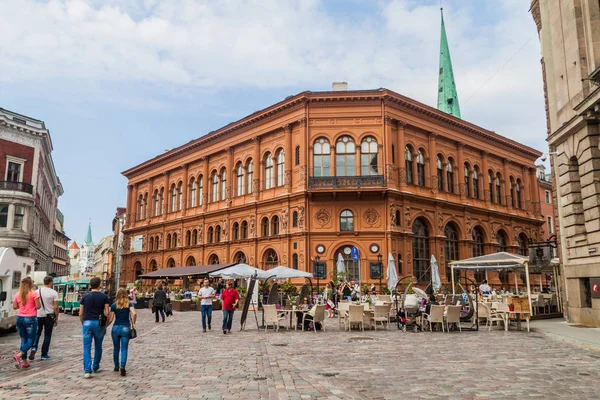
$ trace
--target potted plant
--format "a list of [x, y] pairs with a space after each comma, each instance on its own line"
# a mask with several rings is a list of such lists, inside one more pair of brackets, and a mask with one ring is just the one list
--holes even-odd
[[174, 299], [174, 300], [172, 303], [172, 307], [174, 311], [182, 311], [181, 298], [181, 296], [178, 291], [176, 293], [174, 289], [173, 291], [175, 292]]

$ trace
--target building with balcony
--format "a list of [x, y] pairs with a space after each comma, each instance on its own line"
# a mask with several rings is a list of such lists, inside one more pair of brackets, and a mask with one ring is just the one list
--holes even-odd
[[565, 315], [573, 323], [600, 326], [600, 150], [599, 145], [600, 109], [600, 52], [597, 46], [600, 42], [600, 2], [588, 0], [531, 0], [531, 13], [537, 27], [541, 49], [541, 69], [544, 85], [549, 144], [553, 178], [553, 197], [558, 200], [557, 210], [561, 260], [565, 286]]
[[67, 247], [70, 239], [65, 233], [64, 228], [64, 216], [57, 208], [57, 214], [55, 220], [54, 249], [53, 260], [53, 264], [50, 272], [56, 276], [65, 276], [69, 275], [69, 259]]
[[[377, 262], [377, 254], [392, 255], [398, 262], [399, 275], [412, 275], [426, 283], [431, 254], [437, 256], [443, 281], [448, 282], [447, 262], [500, 250], [528, 255], [528, 238], [540, 239], [542, 222], [535, 164], [540, 152], [387, 89], [357, 91], [302, 92], [123, 172], [128, 180], [127, 218], [124, 233], [122, 285], [135, 280], [139, 274], [166, 267], [243, 262], [265, 269], [280, 265], [312, 272], [315, 256], [325, 263], [329, 276], [340, 254], [351, 279], [369, 281], [371, 263]], [[509, 277], [490, 274], [489, 280], [496, 285], [509, 284]]]
[[51, 153], [53, 149], [50, 134], [43, 121], [28, 117], [0, 108], [0, 247], [12, 247], [17, 255], [33, 258], [35, 262], [35, 270], [51, 272], [53, 263], [55, 223], [58, 199], [63, 193], [63, 188], [56, 174]]

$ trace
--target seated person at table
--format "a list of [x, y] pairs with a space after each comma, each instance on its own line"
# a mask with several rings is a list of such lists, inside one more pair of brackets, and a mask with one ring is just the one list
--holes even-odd
[[425, 309], [425, 313], [429, 315], [431, 310], [431, 306], [434, 305], [439, 305], [434, 295], [432, 293], [429, 298], [429, 300], [426, 304]]
[[303, 312], [312, 310], [311, 309], [311, 307], [309, 303], [308, 298], [304, 298], [303, 302], [299, 307], [299, 311], [296, 312], [297, 320], [297, 325], [299, 325], [302, 323], [303, 313]]
[[479, 287], [479, 291], [483, 294], [490, 294], [491, 290], [490, 286], [488, 284], [487, 280], [483, 280], [483, 282]]

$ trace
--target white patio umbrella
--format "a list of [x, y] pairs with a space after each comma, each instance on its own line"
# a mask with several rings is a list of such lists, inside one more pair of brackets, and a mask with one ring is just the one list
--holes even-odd
[[387, 286], [391, 293], [395, 290], [398, 283], [398, 277], [397, 275], [395, 262], [394, 258], [390, 252], [388, 257], [387, 280]]
[[234, 279], [251, 278], [256, 274], [259, 279], [266, 279], [273, 275], [269, 271], [265, 271], [258, 269], [246, 264], [241, 263], [222, 270], [216, 271], [209, 274], [209, 276], [214, 277], [220, 277], [226, 279]]
[[300, 278], [312, 278], [314, 274], [307, 272], [289, 268], [284, 266], [278, 266], [267, 271], [270, 275], [274, 275], [277, 279]]
[[339, 274], [345, 274], [346, 271], [345, 264], [344, 260], [341, 254], [338, 254], [338, 259], [336, 263], [336, 273]]
[[434, 290], [439, 290], [442, 286], [437, 261], [434, 255], [432, 253], [430, 262], [431, 266], [432, 282], [432, 286]]

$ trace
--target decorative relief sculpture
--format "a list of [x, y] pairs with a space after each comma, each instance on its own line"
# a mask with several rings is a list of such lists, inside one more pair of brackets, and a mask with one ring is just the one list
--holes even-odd
[[303, 206], [299, 206], [298, 209], [298, 224], [300, 229], [304, 228], [305, 218], [305, 207]]
[[282, 231], [283, 233], [287, 233], [288, 231], [288, 215], [289, 211], [287, 209], [283, 209], [282, 211], [281, 218]]
[[223, 227], [222, 232], [222, 236], [224, 241], [227, 241], [228, 239], [228, 234], [229, 230], [228, 225], [228, 221], [227, 219], [223, 219], [222, 222]]
[[407, 258], [407, 262], [409, 265], [412, 261], [412, 255], [410, 251], [407, 252], [406, 260]]
[[470, 216], [467, 216], [466, 218], [467, 236], [469, 239], [472, 235], [472, 224]]
[[300, 184], [306, 184], [306, 180], [307, 176], [306, 171], [306, 167], [307, 166], [303, 165], [301, 166], [300, 167]]
[[284, 178], [284, 184], [286, 188], [290, 188], [291, 186], [291, 182], [292, 178], [291, 175], [291, 171], [285, 171]]
[[379, 215], [377, 211], [373, 208], [368, 208], [364, 214], [364, 218], [367, 223], [371, 225], [373, 225], [378, 221], [379, 217]]
[[402, 183], [406, 183], [406, 168], [399, 168], [399, 182]]
[[391, 226], [398, 226], [400, 221], [397, 221], [396, 218], [396, 203], [392, 202], [390, 205], [390, 218]]
[[202, 196], [202, 205], [206, 207], [208, 203], [208, 193], [203, 193]]
[[282, 259], [283, 265], [286, 265], [287, 263], [287, 255], [285, 254], [283, 254]]
[[[198, 229], [198, 244], [203, 244], [203, 240], [204, 224], [202, 223], [200, 223]], [[162, 238], [161, 239], [162, 241]]]
[[251, 215], [250, 218], [250, 237], [254, 238], [255, 236], [256, 238], [256, 219], [255, 215]]
[[253, 188], [253, 193], [254, 195], [258, 195], [259, 191], [259, 186], [260, 182], [259, 179], [253, 179], [253, 185], [252, 190]]
[[390, 185], [395, 185], [395, 169], [393, 165], [389, 164], [386, 167], [386, 173], [389, 186]]
[[304, 254], [302, 253], [300, 253], [299, 258], [299, 265], [304, 265]]
[[408, 205], [405, 209], [405, 225], [408, 229], [411, 225], [411, 213], [410, 208]]
[[328, 211], [326, 209], [322, 208], [316, 214], [316, 220], [319, 225], [323, 226], [327, 224], [330, 220], [330, 215]]
[[444, 233], [444, 217], [442, 212], [439, 212], [438, 215], [438, 229], [440, 233], [440, 235], [443, 235]]

